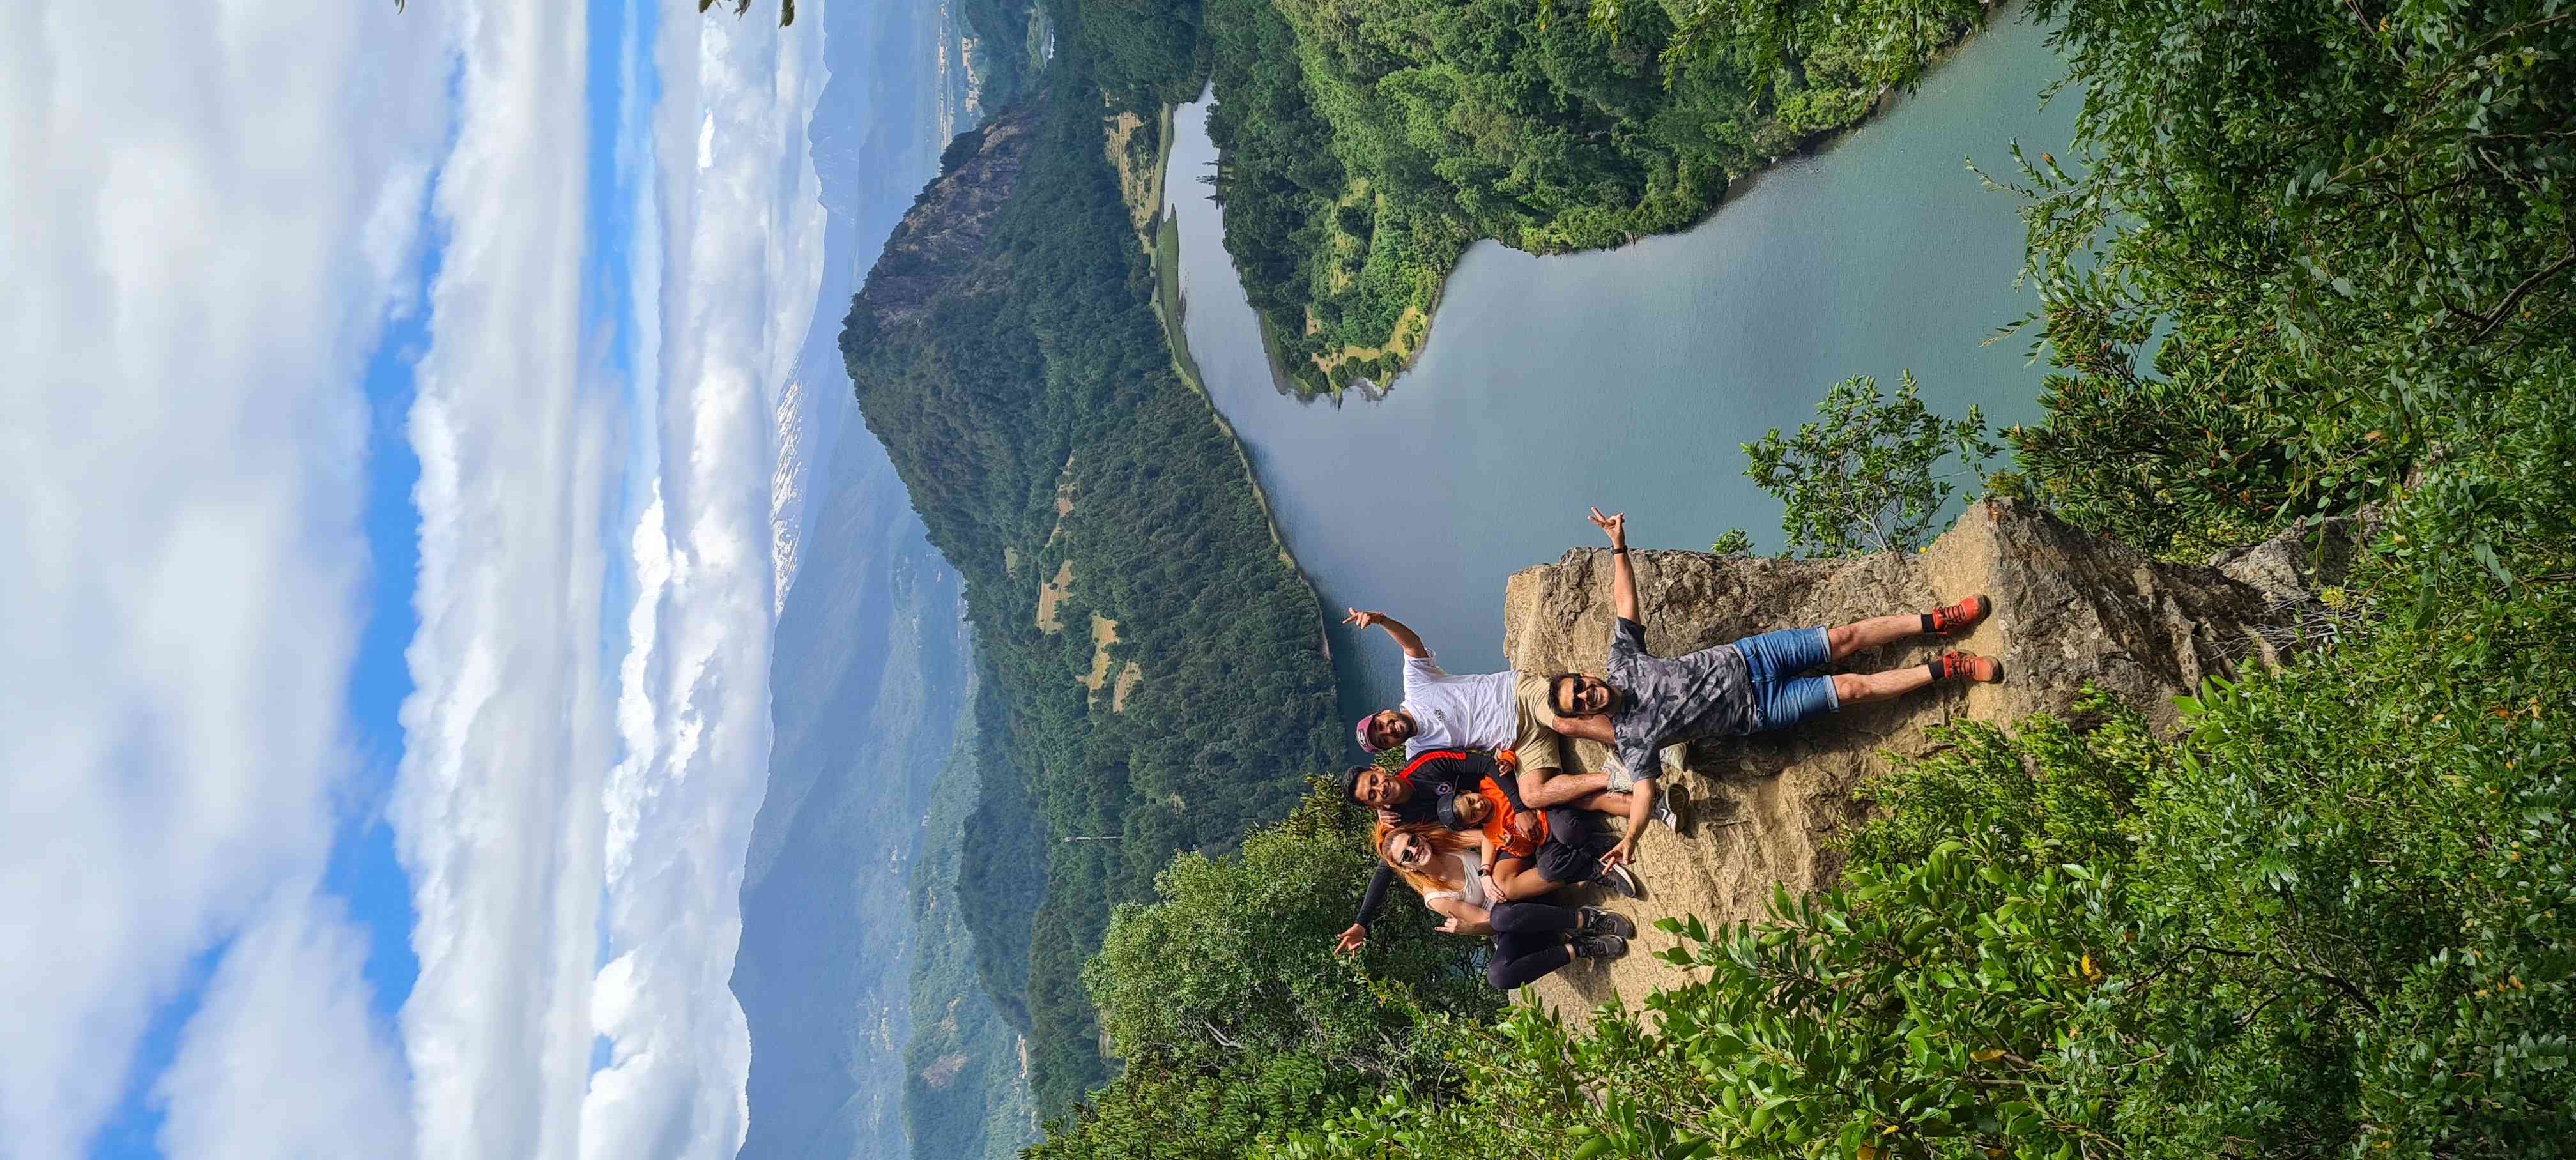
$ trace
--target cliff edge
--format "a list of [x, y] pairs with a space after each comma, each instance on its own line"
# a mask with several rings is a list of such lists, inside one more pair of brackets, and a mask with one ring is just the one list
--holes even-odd
[[[1843, 858], [1826, 843], [1872, 809], [1860, 791], [1888, 765], [1883, 754], [1922, 755], [1935, 744], [1924, 728], [1964, 720], [2010, 723], [2032, 713], [2064, 711], [2088, 681], [2120, 697], [2169, 732], [2179, 720], [2173, 699], [2240, 664], [2272, 662], [2314, 576], [2275, 560], [2294, 551], [2250, 553], [2254, 567], [2202, 567], [2155, 562], [2005, 500], [1977, 503], [1925, 550], [1824, 562], [1639, 550], [1633, 556], [1649, 648], [1671, 656], [1770, 630], [1918, 611], [1982, 591], [1995, 601], [1991, 618], [1947, 644], [1928, 638], [1850, 656], [1827, 671], [1869, 672], [1927, 661], [1950, 644], [2001, 659], [2005, 679], [1997, 685], [1943, 685], [1889, 702], [1858, 706], [1783, 732], [1692, 745], [1678, 783], [1688, 798], [1689, 828], [1678, 836], [1656, 825], [1640, 842], [1638, 872], [1648, 896], [1635, 902], [1579, 891], [1636, 919], [1642, 933], [1628, 959], [1605, 966], [1579, 962], [1539, 983], [1539, 998], [1577, 1019], [1616, 994], [1634, 1006], [1655, 988], [1686, 983], [1685, 972], [1651, 956], [1674, 941], [1650, 925], [1660, 917], [1698, 915], [1712, 927], [1761, 916], [1775, 882], [1804, 892], [1832, 886]], [[1601, 671], [1611, 628], [1610, 557], [1605, 549], [1577, 549], [1554, 564], [1523, 569], [1506, 584], [1504, 653], [1512, 667], [1527, 672]], [[1610, 764], [1607, 748], [1584, 741], [1573, 752], [1588, 770]]]

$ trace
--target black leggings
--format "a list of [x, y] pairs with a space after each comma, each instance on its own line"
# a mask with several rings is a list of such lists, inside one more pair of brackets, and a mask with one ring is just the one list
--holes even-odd
[[1524, 901], [1499, 903], [1489, 910], [1489, 921], [1495, 932], [1492, 937], [1493, 955], [1486, 974], [1490, 985], [1507, 992], [1532, 982], [1568, 964], [1573, 959], [1563, 934], [1576, 928], [1580, 918], [1574, 909], [1545, 903]]
[[1561, 807], [1546, 811], [1551, 838], [1536, 851], [1535, 865], [1544, 880], [1558, 887], [1592, 882], [1601, 876], [1600, 855], [1615, 845], [1592, 822], [1587, 812]]

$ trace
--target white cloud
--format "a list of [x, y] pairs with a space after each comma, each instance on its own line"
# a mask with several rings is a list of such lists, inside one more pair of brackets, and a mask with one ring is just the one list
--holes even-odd
[[[0, 1045], [0, 1138], [27, 1160], [77, 1155], [128, 1087], [135, 1043], [197, 956], [232, 939], [157, 1093], [173, 1154], [399, 1153], [408, 1123], [423, 1157], [730, 1154], [744, 1137], [748, 1039], [730, 989], [743, 852], [766, 778], [779, 397], [815, 304], [823, 223], [802, 133], [822, 81], [819, 32], [665, 16], [656, 46], [664, 102], [651, 112], [657, 212], [633, 240], [642, 390], [630, 415], [654, 452], [630, 457], [620, 401], [585, 343], [586, 36], [580, 5], [391, 5], [227, 0], [178, 19], [148, 8], [57, 0], [0, 43], [0, 317], [14, 388], [0, 394], [0, 650], [0, 766], [16, 773], [0, 824], [0, 907], [19, 936], [0, 949], [0, 992], [13, 996], [11, 1033]], [[405, 751], [388, 811], [414, 891], [419, 976], [399, 1021], [411, 1088], [369, 1016], [362, 947], [334, 903], [314, 897], [351, 755], [342, 710], [363, 607], [365, 405], [357, 379], [388, 315], [427, 307], [432, 325], [407, 431], [420, 460], [421, 562]], [[428, 196], [444, 240], [438, 281], [417, 304], [418, 209]], [[636, 651], [618, 665], [601, 638], [623, 612]], [[634, 569], [634, 606], [609, 605], [611, 575]], [[594, 1034], [612, 1037], [614, 1066], [590, 1076]]]
[[431, 346], [421, 362], [409, 436], [422, 467], [415, 498], [421, 517], [418, 630], [407, 654], [416, 691], [402, 709], [407, 743], [390, 809], [398, 852], [413, 881], [419, 977], [401, 1015], [423, 1157], [567, 1156], [574, 1150], [590, 1048], [588, 979], [594, 970], [603, 824], [599, 787], [614, 756], [600, 635], [607, 564], [605, 514], [618, 481], [613, 399], [585, 354], [582, 304], [588, 111], [578, 96], [588, 38], [580, 5], [467, 5], [456, 142], [442, 169], [432, 210], [448, 231], [439, 275], [430, 292]]
[[[423, 464], [422, 629], [410, 656], [419, 691], [404, 713], [410, 741], [393, 812], [401, 851], [415, 878], [421, 980], [403, 1014], [425, 1156], [731, 1156], [743, 1137], [748, 1034], [730, 990], [744, 852], [767, 776], [775, 406], [815, 303], [823, 225], [803, 131], [821, 84], [820, 41], [749, 21], [665, 19], [654, 51], [663, 103], [651, 113], [653, 223], [629, 250], [643, 307], [633, 361], [644, 378], [630, 415], [647, 450], [630, 456], [579, 369], [577, 282], [569, 277], [580, 242], [580, 112], [548, 109], [539, 88], [579, 69], [578, 22], [491, 12], [471, 21], [461, 131], [436, 203], [453, 236], [432, 300], [435, 336], [412, 429]], [[609, 536], [623, 540], [633, 592], [613, 706], [600, 640]], [[594, 1034], [610, 1038], [610, 1067], [587, 1074]], [[626, 495], [642, 508], [628, 528], [607, 516]]]
[[[818, 37], [779, 34], [756, 21], [668, 26], [659, 52], [667, 101], [659, 131], [666, 253], [658, 363], [664, 371], [662, 481], [632, 547], [639, 590], [619, 714], [628, 754], [611, 779], [606, 802], [612, 817], [606, 923], [612, 962], [599, 974], [594, 1027], [611, 1041], [612, 1065], [594, 1077], [583, 1113], [585, 1156], [732, 1155], [747, 1133], [748, 1027], [729, 987], [740, 930], [742, 863], [766, 782], [771, 739], [767, 674], [779, 561], [772, 523], [777, 496], [798, 485], [794, 470], [779, 472], [788, 377], [817, 303], [824, 217], [803, 134], [824, 80]], [[698, 149], [678, 147], [694, 123]]]
[[381, 1025], [360, 975], [365, 959], [365, 941], [333, 900], [282, 889], [229, 948], [155, 1093], [167, 1111], [158, 1143], [165, 1155], [183, 1160], [319, 1160], [363, 1153], [378, 1160], [402, 1160], [411, 1154], [410, 1108], [390, 1028]]
[[445, 131], [442, 29], [384, 6], [305, 0], [200, 6], [181, 18], [149, 8], [60, 0], [14, 16], [0, 50], [0, 318], [12, 385], [0, 394], [0, 616], [0, 768], [11, 771], [9, 807], [0, 813], [0, 907], [13, 932], [0, 951], [0, 994], [10, 995], [11, 1033], [0, 1041], [0, 1138], [29, 1160], [78, 1154], [130, 1083], [135, 1047], [155, 1007], [173, 995], [192, 959], [242, 927], [281, 883], [308, 880], [329, 848], [333, 785], [355, 768], [339, 713], [363, 608], [364, 541], [358, 526], [366, 405], [355, 385], [365, 357], [413, 276], [420, 191]]

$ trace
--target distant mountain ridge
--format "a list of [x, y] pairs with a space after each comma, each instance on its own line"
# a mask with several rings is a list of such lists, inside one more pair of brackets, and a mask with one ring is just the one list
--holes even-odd
[[[926, 540], [882, 448], [864, 434], [844, 439], [853, 409], [844, 390], [833, 310], [819, 309], [779, 416], [782, 456], [773, 486], [773, 549], [782, 580], [771, 679], [774, 737], [769, 784], [745, 860], [742, 939], [732, 985], [751, 1030], [750, 1125], [742, 1156], [903, 1156], [912, 1152], [901, 1106], [915, 1000], [943, 1006], [965, 992], [916, 996], [911, 986], [925, 959], [953, 960], [960, 937], [924, 949], [914, 921], [915, 876], [936, 781], [950, 760], [971, 684], [959, 578]], [[920, 179], [935, 171], [944, 136], [932, 78], [951, 27], [938, 0], [830, 3], [801, 35], [824, 34], [830, 78], [807, 132], [827, 216], [821, 302], [836, 303], [852, 292], [862, 262], [899, 219]], [[993, 1070], [994, 1100], [1026, 1103], [1015, 1070]], [[1007, 1126], [994, 1137], [1006, 1149], [1028, 1136]], [[986, 1077], [978, 1071], [957, 1079], [953, 1095]]]
[[733, 985], [753, 1028], [752, 1120], [743, 1155], [902, 1155], [909, 1151], [899, 1112], [901, 1054], [911, 1033], [908, 985], [914, 932], [909, 871], [934, 778], [948, 756], [968, 677], [957, 581], [898, 502], [891, 473], [873, 448], [844, 447], [808, 547], [805, 575], [787, 601], [773, 673], [775, 740], [771, 780], [745, 866], [743, 942]]

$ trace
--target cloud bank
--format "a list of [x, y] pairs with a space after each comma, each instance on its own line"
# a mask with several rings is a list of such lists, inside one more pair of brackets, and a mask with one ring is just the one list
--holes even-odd
[[[15, 775], [0, 834], [0, 910], [20, 933], [0, 953], [14, 1024], [0, 1051], [0, 1138], [27, 1160], [81, 1155], [130, 1090], [162, 1112], [157, 1143], [170, 1156], [730, 1156], [744, 1136], [749, 1040], [730, 990], [744, 849], [767, 775], [769, 641], [784, 556], [771, 523], [801, 468], [781, 462], [788, 372], [816, 302], [824, 224], [803, 133], [823, 83], [819, 36], [670, 10], [637, 64], [659, 72], [659, 105], [633, 109], [638, 233], [604, 240], [591, 203], [583, 5], [220, 3], [177, 16], [144, 8], [48, 0], [0, 43], [0, 318], [14, 378], [0, 405], [0, 682], [0, 763]], [[419, 461], [421, 540], [404, 743], [387, 812], [414, 900], [418, 981], [391, 1025], [365, 979], [366, 933], [320, 883], [360, 770], [346, 698], [366, 606], [367, 363], [391, 318], [417, 309], [429, 320], [405, 434]], [[634, 268], [631, 358], [607, 349], [589, 275], [607, 245], [623, 246]], [[167, 1069], [137, 1077], [136, 1054], [158, 1012], [185, 997]], [[419, 302], [425, 217], [437, 246], [436, 276]]]
[[588, 980], [594, 964], [602, 830], [597, 794], [614, 755], [602, 647], [608, 501], [614, 480], [617, 392], [583, 355], [587, 108], [563, 95], [563, 79], [583, 76], [587, 31], [578, 6], [497, 4], [464, 9], [457, 140], [442, 167], [432, 209], [446, 237], [408, 434], [420, 464], [419, 627], [407, 654], [415, 691], [401, 711], [406, 744], [390, 809], [399, 855], [413, 881], [419, 978], [401, 1016], [424, 1157], [563, 1156], [574, 1150], [589, 1051]]
[[[640, 378], [622, 404], [585, 375], [576, 269], [580, 180], [553, 159], [580, 155], [581, 115], [545, 107], [547, 79], [573, 71], [585, 48], [562, 20], [493, 12], [472, 23], [458, 145], [440, 180], [438, 211], [452, 228], [412, 437], [422, 461], [423, 570], [406, 754], [394, 814], [405, 863], [415, 877], [421, 981], [402, 1017], [426, 1156], [730, 1156], [746, 1133], [747, 1028], [727, 985], [739, 936], [740, 869], [768, 771], [768, 656], [776, 585], [771, 525], [781, 395], [820, 280], [822, 218], [803, 133], [823, 80], [818, 42], [749, 21], [667, 19], [653, 48], [662, 100], [650, 117], [652, 236], [636, 246]], [[616, 496], [641, 497], [640, 517], [617, 524]], [[633, 592], [621, 606], [602, 578], [615, 575]], [[595, 1038], [605, 1040], [608, 1067], [590, 1073]], [[622, 655], [596, 644], [605, 623]]]
[[[413, 282], [423, 188], [446, 133], [443, 30], [376, 5], [297, 0], [165, 10], [54, 0], [14, 15], [0, 52], [0, 314], [12, 382], [0, 395], [0, 635], [0, 763], [12, 781], [0, 831], [0, 903], [13, 932], [0, 951], [0, 992], [11, 996], [10, 1034], [0, 1044], [0, 1140], [29, 1160], [80, 1154], [135, 1079], [135, 1051], [156, 1009], [186, 986], [199, 957], [216, 953], [215, 980], [185, 1035], [184, 1060], [262, 1058], [268, 1085], [331, 1092], [336, 1112], [401, 1135], [384, 1042], [366, 1023], [342, 916], [306, 905], [333, 835], [332, 795], [356, 766], [342, 709], [369, 561], [359, 521], [367, 410], [356, 382], [386, 320]], [[210, 1156], [244, 1151], [257, 1128], [310, 1125], [295, 1116], [264, 1126], [217, 1113], [211, 1088], [171, 1083], [164, 1146]], [[278, 1027], [237, 1017], [268, 998], [286, 1000]]]
[[[750, 831], [766, 784], [771, 741], [768, 676], [777, 591], [792, 567], [772, 529], [778, 502], [801, 486], [800, 465], [782, 459], [795, 421], [789, 376], [812, 317], [821, 276], [824, 217], [804, 133], [826, 78], [817, 37], [787, 36], [761, 24], [712, 22], [668, 29], [659, 50], [667, 113], [659, 122], [663, 237], [674, 276], [661, 281], [663, 399], [658, 492], [631, 545], [640, 588], [621, 694], [620, 728], [627, 751], [609, 786], [608, 939], [612, 960], [600, 974], [595, 1027], [610, 1042], [612, 1065], [595, 1077], [583, 1114], [585, 1156], [733, 1155], [748, 1131], [749, 1029], [729, 986], [741, 931], [740, 894]], [[678, 146], [694, 119], [696, 149]]]

